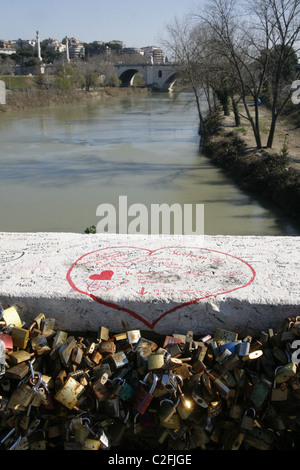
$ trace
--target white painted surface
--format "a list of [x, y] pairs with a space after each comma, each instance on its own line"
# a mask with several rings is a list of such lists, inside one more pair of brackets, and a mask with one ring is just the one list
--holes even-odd
[[151, 330], [162, 334], [185, 333], [190, 329], [196, 334], [213, 333], [216, 328], [230, 329], [242, 334], [250, 334], [276, 326], [283, 318], [300, 314], [299, 264], [300, 263], [300, 237], [165, 236], [113, 235], [100, 234], [94, 235], [63, 233], [0, 233], [0, 301], [5, 308], [13, 305], [17, 306], [20, 315], [28, 325], [38, 313], [43, 312], [48, 317], [56, 317], [58, 328], [79, 331], [96, 331], [101, 324], [116, 332], [132, 329]]
[[5, 82], [1, 80], [0, 81], [0, 104], [4, 104], [5, 106], [6, 102], [6, 89]]

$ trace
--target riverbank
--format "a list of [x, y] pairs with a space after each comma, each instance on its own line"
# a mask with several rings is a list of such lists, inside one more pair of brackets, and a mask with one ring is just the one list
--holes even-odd
[[[259, 195], [270, 200], [300, 223], [300, 139], [299, 130], [290, 120], [282, 118], [278, 120], [274, 144], [272, 149], [263, 148], [258, 150], [255, 146], [255, 142], [252, 130], [248, 121], [242, 118], [240, 127], [235, 127], [233, 114], [221, 117], [221, 123], [217, 132], [205, 138], [201, 143], [201, 150], [209, 157], [212, 162], [223, 169], [241, 188]], [[267, 138], [269, 117], [270, 111], [265, 107], [260, 107], [262, 141], [264, 146]]]
[[98, 90], [86, 92], [87, 91], [75, 90], [70, 91], [54, 90], [45, 90], [33, 88], [22, 91], [7, 92], [6, 101], [6, 105], [0, 105], [0, 112], [4, 112], [21, 109], [27, 109], [42, 107], [48, 107], [78, 102], [95, 101], [111, 97], [122, 96], [129, 96], [135, 94], [142, 94], [149, 93], [148, 88], [130, 87], [125, 88], [113, 87], [104, 87]]

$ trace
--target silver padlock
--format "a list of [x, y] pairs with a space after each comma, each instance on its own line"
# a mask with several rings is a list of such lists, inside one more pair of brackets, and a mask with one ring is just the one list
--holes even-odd
[[198, 384], [194, 386], [192, 392], [192, 397], [195, 402], [200, 406], [204, 408], [208, 408], [208, 402], [207, 404], [203, 397], [203, 392], [202, 388], [200, 384]]
[[173, 393], [177, 390], [178, 384], [178, 380], [175, 374], [171, 371], [168, 372], [170, 373], [164, 373], [161, 378], [161, 384], [168, 392], [172, 394]]

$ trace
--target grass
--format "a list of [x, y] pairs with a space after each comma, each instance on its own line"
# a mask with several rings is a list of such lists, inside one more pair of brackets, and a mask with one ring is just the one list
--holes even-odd
[[7, 90], [13, 90], [11, 91], [19, 90], [23, 90], [30, 89], [36, 86], [36, 84], [35, 77], [31, 76], [0, 76], [0, 79], [4, 81]]

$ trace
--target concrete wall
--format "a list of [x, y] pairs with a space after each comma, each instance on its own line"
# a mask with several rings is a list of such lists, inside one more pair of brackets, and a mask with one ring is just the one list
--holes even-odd
[[299, 267], [300, 255], [299, 237], [160, 236], [52, 233], [0, 233], [0, 301], [5, 308], [15, 304], [22, 319], [30, 324], [38, 313], [43, 312], [48, 317], [55, 317], [59, 328], [77, 331], [96, 331], [100, 325], [107, 326], [113, 333], [131, 329], [151, 330], [162, 334], [185, 333], [190, 329], [196, 334], [213, 333], [216, 328], [233, 330], [241, 334], [251, 334], [276, 326], [284, 317], [300, 315]]
[[4, 81], [0, 80], [0, 104], [6, 104], [6, 90], [5, 83]]

